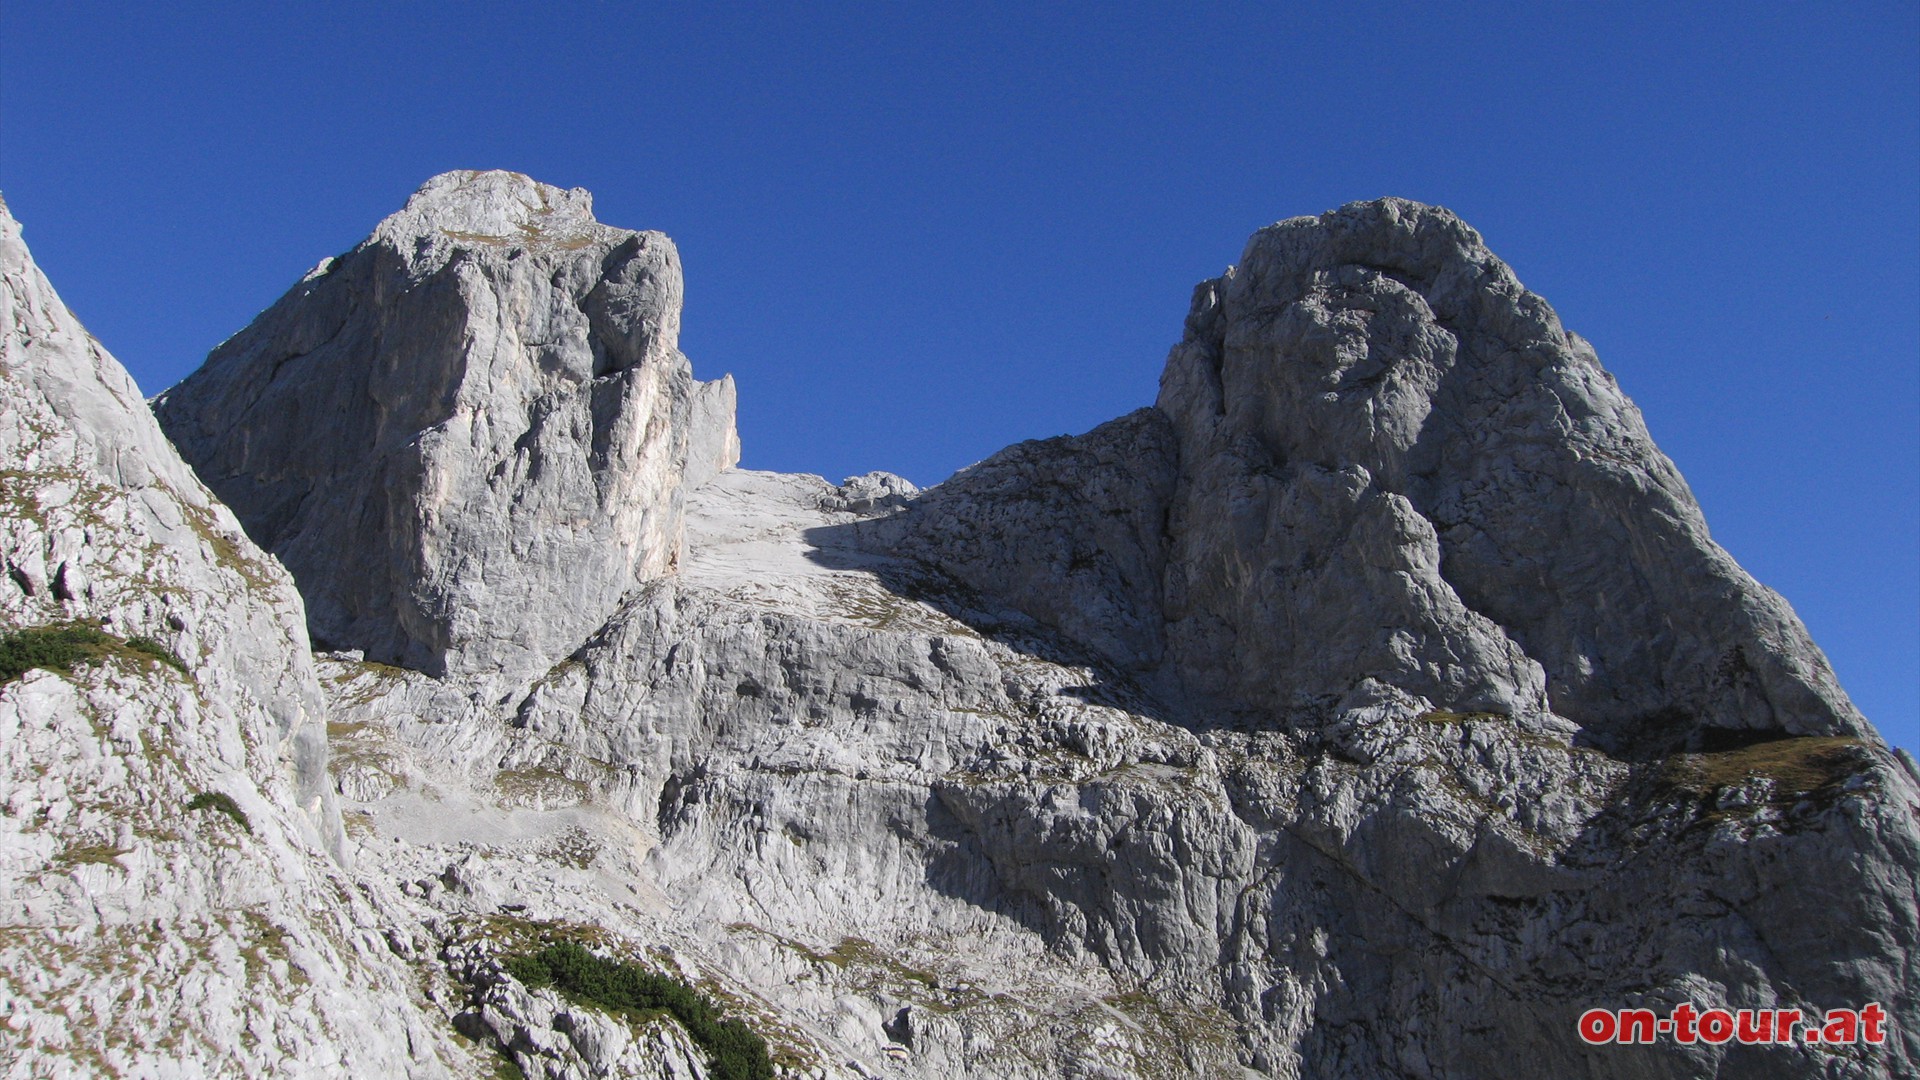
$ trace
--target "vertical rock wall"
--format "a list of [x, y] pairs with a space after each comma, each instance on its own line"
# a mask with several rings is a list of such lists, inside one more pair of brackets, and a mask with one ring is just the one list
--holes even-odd
[[663, 234], [612, 229], [593, 220], [590, 196], [500, 171], [436, 176], [351, 253], [324, 262], [255, 322], [213, 352], [205, 367], [156, 401], [155, 412], [183, 455], [300, 582], [316, 643], [435, 674], [536, 674], [578, 646], [637, 583], [672, 571], [682, 555], [682, 500], [688, 473], [704, 478], [738, 460], [730, 384], [698, 385], [677, 346], [683, 285], [677, 250]]

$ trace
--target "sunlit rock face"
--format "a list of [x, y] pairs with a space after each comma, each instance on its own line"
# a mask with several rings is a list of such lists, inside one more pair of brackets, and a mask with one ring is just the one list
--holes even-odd
[[1792, 611], [1713, 543], [1690, 491], [1594, 353], [1451, 212], [1391, 198], [1278, 224], [1254, 234], [1237, 268], [1197, 289], [1184, 340], [1170, 358], [1158, 403], [1180, 433], [1183, 491], [1171, 523], [1174, 551], [1167, 590], [1174, 656], [1194, 685], [1300, 706], [1341, 700], [1361, 673], [1449, 707], [1513, 712], [1548, 706], [1614, 742], [1648, 735], [1698, 739], [1714, 730], [1857, 735], [1865, 726]]
[[221, 497], [238, 508], [251, 537], [285, 563], [300, 583], [317, 643], [435, 674], [526, 674], [572, 651], [637, 584], [670, 572], [681, 558], [684, 488], [736, 462], [731, 383], [697, 384], [677, 346], [683, 289], [678, 253], [664, 234], [612, 228], [594, 220], [587, 192], [563, 190], [508, 172], [457, 172], [433, 178], [353, 251], [322, 263], [255, 322], [215, 350], [202, 369], [159, 399], [154, 410], [182, 454]]
[[328, 704], [317, 681], [295, 586], [171, 450], [126, 371], [86, 332], [35, 265], [4, 202], [0, 209], [0, 637], [83, 631], [93, 644], [85, 660], [9, 673], [0, 691], [0, 1074], [23, 1076], [443, 1076], [468, 1058], [421, 996], [431, 979], [364, 935], [402, 920], [381, 890], [357, 891], [328, 765]]

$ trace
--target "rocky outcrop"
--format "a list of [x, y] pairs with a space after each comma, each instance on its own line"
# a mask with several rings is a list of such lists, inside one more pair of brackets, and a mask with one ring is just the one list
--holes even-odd
[[854, 525], [866, 546], [910, 558], [940, 570], [974, 592], [1022, 612], [1136, 677], [1149, 678], [1166, 667], [1167, 623], [1161, 600], [1162, 582], [1168, 571], [1166, 531], [1178, 470], [1178, 446], [1171, 426], [1159, 411], [1146, 408], [1082, 435], [1018, 444], [960, 472], [890, 514]]
[[[1390, 198], [1282, 223], [1254, 234], [1237, 268], [1198, 289], [1185, 338], [1170, 358], [1158, 404], [1180, 431], [1184, 496], [1172, 526], [1180, 575], [1167, 583], [1174, 650], [1194, 682], [1246, 696], [1280, 689], [1338, 700], [1361, 671], [1449, 707], [1524, 711], [1542, 703], [1604, 736], [1625, 737], [1649, 725], [1698, 739], [1713, 729], [1855, 736], [1866, 729], [1792, 612], [1713, 544], [1693, 496], [1586, 342], [1563, 328], [1546, 301], [1526, 291], [1473, 230], [1446, 211]], [[1401, 608], [1363, 639], [1343, 628], [1370, 600]], [[1295, 676], [1261, 685], [1245, 674], [1272, 664]]]
[[[389, 733], [397, 780], [358, 805], [395, 836], [418, 828], [422, 789], [447, 791], [446, 762], [482, 789], [541, 786], [543, 813], [611, 810], [646, 836], [637, 844], [602, 825], [601, 849], [643, 855], [624, 868], [664, 936], [763, 994], [818, 1047], [875, 1075], [1090, 1076], [1492, 1076], [1523, 1060], [1543, 1075], [1889, 1076], [1920, 1052], [1914, 1041], [1835, 1057], [1802, 1046], [1756, 1049], [1669, 1044], [1634, 1057], [1579, 1042], [1574, 1019], [1593, 1003], [1779, 1005], [1813, 1012], [1835, 1003], [1879, 1001], [1896, 1016], [1915, 1008], [1920, 788], [1871, 737], [1792, 737], [1636, 760], [1576, 744], [1581, 728], [1560, 717], [1447, 712], [1405, 695], [1349, 708], [1324, 727], [1286, 731], [1236, 724], [1159, 692], [1051, 628], [933, 567], [872, 547], [873, 532], [904, 513], [871, 476], [834, 488], [814, 478], [738, 471], [693, 493], [683, 571], [642, 594], [571, 660], [501, 709], [450, 699], [432, 680], [400, 675], [379, 694], [359, 675], [335, 691], [344, 721]], [[1109, 448], [1153, 443], [1151, 418], [1135, 416], [1088, 439]], [[485, 843], [474, 866], [513, 866], [511, 845]], [[560, 901], [521, 885], [496, 897], [536, 908]], [[464, 814], [435, 801], [437, 820]]]
[[287, 565], [302, 589], [316, 642], [438, 675], [526, 675], [573, 651], [638, 584], [671, 571], [681, 558], [684, 489], [737, 462], [732, 383], [697, 384], [677, 346], [683, 286], [678, 254], [664, 234], [615, 229], [593, 220], [590, 196], [500, 171], [436, 176], [351, 253], [324, 261], [255, 322], [215, 350], [202, 369], [156, 401], [155, 412], [182, 454], [240, 517], [252, 538]]

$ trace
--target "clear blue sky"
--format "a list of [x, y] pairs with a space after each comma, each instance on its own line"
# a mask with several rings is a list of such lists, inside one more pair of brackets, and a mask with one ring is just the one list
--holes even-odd
[[842, 475], [883, 467], [927, 484], [1020, 438], [1076, 432], [1150, 401], [1193, 283], [1234, 261], [1251, 230], [1277, 219], [1389, 193], [1453, 207], [1600, 352], [1696, 490], [1720, 543], [1796, 606], [1862, 708], [1896, 743], [1920, 750], [1920, 15], [1913, 3], [1790, 4], [840, 5], [343, 3], [133, 5], [67, 1], [0, 9], [0, 185], [62, 295], [151, 394], [174, 382], [322, 257], [348, 249], [426, 177], [451, 168], [509, 168], [593, 192], [603, 221], [672, 234], [688, 271], [683, 347], [702, 376], [737, 375], [747, 466]]

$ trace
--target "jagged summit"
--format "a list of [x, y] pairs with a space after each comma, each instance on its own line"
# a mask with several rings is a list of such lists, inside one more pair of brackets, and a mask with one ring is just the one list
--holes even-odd
[[1253, 234], [1238, 265], [1195, 289], [1182, 340], [1169, 354], [1155, 407], [1078, 437], [1017, 446], [931, 490], [906, 514], [874, 524], [879, 544], [912, 553], [1075, 640], [1190, 707], [1312, 730], [1373, 709], [1414, 716], [1429, 709], [1575, 722], [1584, 739], [1620, 752], [1658, 752], [1728, 737], [1861, 734], [1868, 729], [1786, 602], [1747, 576], [1711, 539], [1696, 501], [1592, 349], [1448, 210], [1384, 198], [1276, 223]]
[[[1594, 351], [1449, 211], [1387, 198], [1281, 223], [1254, 234], [1237, 269], [1198, 290], [1183, 342], [1171, 353], [1158, 404], [1181, 434], [1183, 475], [1198, 494], [1184, 512], [1195, 523], [1268, 506], [1267, 526], [1307, 536], [1318, 526], [1298, 508], [1331, 485], [1354, 490], [1353, 513], [1391, 515], [1403, 580], [1418, 580], [1408, 610], [1434, 613], [1399, 622], [1414, 635], [1403, 646], [1435, 686], [1473, 693], [1454, 665], [1497, 672], [1495, 695], [1523, 705], [1534, 680], [1517, 656], [1539, 666], [1553, 711], [1607, 734], [1777, 730], [1801, 734], [1857, 734], [1866, 727], [1787, 603], [1747, 575], [1711, 538], [1696, 500]], [[1237, 543], [1224, 560], [1188, 547], [1189, 583], [1209, 581], [1235, 592], [1242, 620], [1309, 601], [1287, 582], [1243, 576]], [[1202, 660], [1220, 641], [1205, 630], [1191, 640], [1189, 654]], [[1294, 622], [1303, 644], [1335, 625]], [[1440, 615], [1457, 603], [1471, 618]]]
[[411, 195], [403, 208], [382, 221], [375, 231], [376, 235], [417, 235], [432, 227], [476, 234], [509, 237], [514, 233], [545, 228], [583, 228], [598, 225], [592, 214], [592, 194], [583, 188], [565, 189], [534, 180], [525, 174], [502, 170], [454, 170], [431, 177]]
[[[564, 189], [535, 180], [523, 174], [500, 170], [456, 170], [434, 176], [411, 195], [404, 207], [379, 223], [368, 242], [389, 244], [416, 257], [448, 257], [452, 251], [477, 245], [534, 250], [565, 249], [609, 242], [641, 234], [599, 223], [592, 214], [592, 195], [583, 188]], [[671, 245], [663, 233], [646, 233], [651, 243]]]
[[[1042, 455], [1022, 468], [1120, 499], [1101, 526], [1086, 521], [1087, 499], [1005, 503], [991, 466], [937, 488], [885, 540], [1093, 647], [1170, 695], [1287, 724], [1323, 724], [1354, 708], [1380, 706], [1564, 717], [1601, 742], [1696, 743], [1721, 731], [1857, 734], [1864, 724], [1785, 602], [1753, 581], [1711, 539], [1691, 493], [1590, 347], [1448, 210], [1383, 198], [1256, 231], [1235, 268], [1198, 288], [1153, 408], [1098, 454]], [[448, 172], [429, 181], [348, 258], [303, 282], [159, 404], [158, 414], [186, 455], [306, 586], [317, 639], [425, 670], [537, 667], [577, 647], [635, 583], [668, 573], [680, 558], [680, 493], [738, 459], [730, 384], [694, 385], [676, 348], [682, 285], [677, 253], [664, 235], [613, 229], [592, 220], [590, 196], [501, 172]], [[1033, 533], [1033, 544], [974, 541], [952, 514], [992, 531]], [[287, 424], [230, 424], [267, 407]]]

